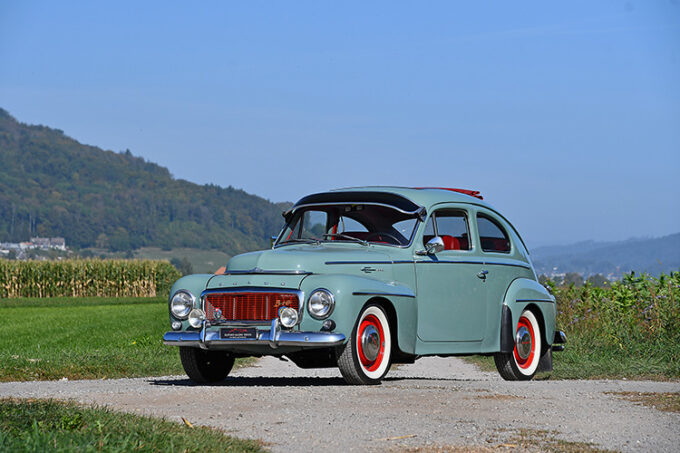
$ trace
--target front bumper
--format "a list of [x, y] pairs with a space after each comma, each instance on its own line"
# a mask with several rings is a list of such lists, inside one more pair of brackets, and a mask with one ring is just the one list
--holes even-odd
[[205, 349], [218, 348], [233, 346], [253, 345], [258, 346], [268, 346], [275, 349], [281, 346], [294, 346], [312, 348], [337, 346], [343, 343], [346, 338], [344, 334], [328, 332], [306, 332], [283, 330], [280, 326], [278, 317], [272, 321], [270, 330], [257, 330], [257, 339], [228, 339], [220, 338], [219, 331], [207, 330], [205, 323], [200, 331], [172, 331], [164, 333], [163, 340], [164, 345], [198, 347]]

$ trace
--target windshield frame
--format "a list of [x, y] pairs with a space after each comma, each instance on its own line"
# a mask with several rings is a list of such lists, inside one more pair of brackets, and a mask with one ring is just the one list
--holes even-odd
[[357, 244], [364, 247], [359, 241], [343, 240], [330, 240], [330, 238], [325, 238], [309, 239], [305, 242], [299, 241], [281, 241], [284, 233], [289, 227], [291, 223], [297, 216], [298, 211], [306, 211], [317, 207], [346, 206], [358, 205], [367, 206], [365, 205], [377, 206], [390, 209], [402, 214], [410, 215], [415, 221], [413, 228], [406, 244], [393, 244], [381, 242], [366, 241], [368, 246], [373, 245], [386, 246], [403, 249], [409, 248], [413, 243], [420, 225], [423, 220], [423, 210], [422, 208], [416, 212], [408, 212], [388, 204], [377, 202], [363, 202], [359, 203], [351, 202], [330, 202], [326, 203], [312, 203], [295, 206], [289, 213], [286, 223], [277, 236], [272, 248], [274, 249], [285, 246], [290, 245], [313, 244], [318, 245], [324, 243], [331, 243], [336, 244], [340, 243], [347, 244]]

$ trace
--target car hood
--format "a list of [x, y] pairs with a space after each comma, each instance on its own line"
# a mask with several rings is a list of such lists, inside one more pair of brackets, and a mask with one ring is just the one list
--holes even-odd
[[383, 251], [377, 250], [371, 246], [353, 245], [332, 245], [323, 243], [318, 245], [285, 246], [270, 250], [247, 253], [233, 257], [227, 265], [227, 272], [240, 271], [253, 271], [259, 272], [276, 271], [286, 271], [304, 273], [327, 273], [332, 271], [327, 267], [339, 264], [360, 263], [371, 263], [390, 264], [392, 259], [389, 254]]

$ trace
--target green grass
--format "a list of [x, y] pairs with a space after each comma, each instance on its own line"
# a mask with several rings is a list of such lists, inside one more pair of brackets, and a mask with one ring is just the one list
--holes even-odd
[[85, 408], [74, 404], [49, 400], [28, 400], [0, 399], [0, 451], [15, 452], [75, 451], [86, 452], [104, 451], [111, 452], [226, 452], [264, 452], [259, 442], [236, 439], [208, 427], [192, 427], [156, 418], [118, 413], [103, 408]]
[[170, 329], [165, 298], [47, 298], [33, 299], [4, 300], [0, 302], [3, 322], [0, 326], [0, 338], [4, 339], [0, 353], [0, 381], [57, 379], [106, 378], [176, 374], [183, 374], [176, 348], [164, 346], [161, 339], [164, 332]]

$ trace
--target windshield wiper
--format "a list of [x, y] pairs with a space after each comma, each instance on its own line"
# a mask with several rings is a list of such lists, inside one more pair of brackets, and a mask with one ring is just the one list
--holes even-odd
[[280, 244], [283, 244], [295, 242], [306, 243], [314, 243], [320, 246], [321, 242], [319, 239], [305, 238], [294, 238], [285, 241]]
[[364, 240], [348, 235], [341, 233], [333, 233], [331, 234], [324, 234], [323, 236], [324, 238], [329, 237], [339, 237], [341, 238], [350, 240], [361, 243], [363, 245], [367, 246], [368, 242]]

